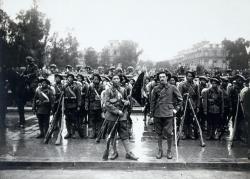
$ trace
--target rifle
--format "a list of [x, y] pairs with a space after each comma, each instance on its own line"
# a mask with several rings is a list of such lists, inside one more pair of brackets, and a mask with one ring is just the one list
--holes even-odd
[[[107, 138], [106, 149], [105, 150], [102, 158], [104, 159], [102, 160], [108, 160], [109, 153], [109, 149], [111, 140], [111, 137], [114, 132], [114, 130], [116, 134], [116, 130], [115, 130], [117, 127], [118, 122], [120, 118], [120, 116], [118, 116], [109, 134]], [[124, 111], [124, 107], [123, 105], [122, 111]]]
[[57, 120], [57, 114], [59, 110], [63, 97], [63, 93], [62, 93], [59, 99], [59, 103], [57, 107], [56, 112], [54, 114], [50, 124], [47, 132], [45, 136], [44, 143], [47, 144], [48, 144], [49, 141], [53, 132], [54, 132], [56, 125], [58, 121], [57, 122], [58, 118]]
[[[238, 93], [238, 98], [236, 112], [234, 123], [232, 134], [230, 137], [230, 146], [232, 147], [233, 144], [233, 140], [235, 135], [237, 123], [239, 110], [240, 104], [240, 96]], [[230, 118], [233, 119], [233, 116]]]
[[61, 145], [62, 141], [62, 132], [64, 128], [64, 117], [65, 119], [64, 110], [64, 96], [62, 99], [62, 112], [61, 110], [62, 113], [60, 127], [60, 129], [56, 140], [55, 145]]

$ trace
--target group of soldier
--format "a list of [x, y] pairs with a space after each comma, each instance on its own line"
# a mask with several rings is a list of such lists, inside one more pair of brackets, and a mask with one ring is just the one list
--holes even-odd
[[[51, 113], [58, 120], [58, 128], [60, 128], [62, 116], [65, 116], [67, 134], [64, 139], [76, 138], [76, 131], [81, 138], [88, 137], [97, 141], [109, 134], [112, 140], [112, 153], [109, 158], [115, 160], [118, 156], [115, 139], [120, 138], [126, 151], [126, 158], [134, 160], [139, 159], [131, 152], [128, 141], [131, 136], [131, 131], [132, 121], [130, 117], [134, 101], [131, 95], [132, 90], [135, 80], [132, 75], [124, 75], [122, 68], [110, 68], [108, 73], [105, 77], [102, 67], [98, 68], [97, 73], [89, 74], [90, 68], [87, 68], [87, 74], [73, 72], [71, 66], [66, 66], [65, 72], [60, 73], [56, 72], [57, 67], [54, 64], [50, 65], [50, 72], [48, 76], [44, 77], [35, 78], [37, 67], [31, 57], [27, 57], [28, 66], [22, 75], [29, 78], [32, 81], [37, 81], [38, 86], [34, 87], [30, 83], [30, 88], [34, 88], [34, 95], [32, 108], [38, 119], [40, 133], [36, 138], [44, 138], [49, 128]], [[158, 137], [158, 151], [156, 156], [157, 160], [163, 157], [163, 139], [167, 138], [167, 158], [171, 160], [172, 156], [171, 148], [173, 137], [174, 118], [177, 118], [177, 130], [181, 130], [179, 136], [182, 140], [188, 139], [197, 139], [204, 131], [207, 140], [216, 140], [221, 139], [229, 134], [229, 125], [230, 121], [234, 124], [237, 119], [236, 131], [234, 139], [239, 140], [246, 141], [246, 136], [247, 130], [245, 126], [243, 102], [245, 93], [249, 91], [249, 80], [239, 74], [232, 77], [229, 76], [211, 77], [202, 76], [196, 77], [194, 71], [187, 71], [185, 75], [185, 80], [177, 76], [173, 75], [165, 69], [152, 76], [144, 76], [141, 98], [144, 102], [144, 119], [146, 127], [150, 118], [153, 118], [153, 127]], [[24, 127], [25, 122], [23, 112], [24, 114], [24, 108], [19, 109], [20, 118], [20, 127]], [[88, 136], [82, 131], [87, 130], [87, 135]], [[202, 130], [198, 129], [199, 123]], [[118, 132], [119, 137], [115, 136]]]

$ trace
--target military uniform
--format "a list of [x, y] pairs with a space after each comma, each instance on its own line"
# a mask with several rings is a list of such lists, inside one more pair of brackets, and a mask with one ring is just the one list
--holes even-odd
[[101, 98], [101, 94], [104, 89], [104, 87], [102, 84], [98, 84], [98, 86], [96, 86], [93, 84], [92, 83], [89, 87], [86, 100], [85, 107], [88, 111], [89, 112], [88, 114], [90, 133], [90, 138], [95, 138], [99, 132], [100, 129], [103, 121], [102, 116], [102, 111]]
[[65, 104], [64, 106], [65, 108], [66, 124], [68, 134], [64, 137], [67, 139], [68, 138], [74, 137], [72, 138], [76, 137], [74, 136], [76, 128], [77, 116], [79, 111], [78, 110], [81, 106], [81, 90], [78, 84], [74, 82], [70, 83], [68, 83], [64, 88], [64, 100]]
[[0, 128], [3, 127], [5, 127], [5, 121], [7, 109], [8, 92], [7, 86], [6, 75], [2, 70], [0, 73]]
[[55, 99], [55, 103], [53, 108], [53, 112], [56, 116], [58, 123], [58, 127], [60, 127], [61, 123], [62, 114], [61, 110], [62, 112], [62, 104], [60, 104], [60, 98], [62, 94], [63, 90], [63, 84], [60, 82], [58, 82], [54, 84]]
[[173, 122], [174, 112], [173, 114], [174, 107], [174, 103], [175, 103], [177, 110], [179, 109], [183, 99], [178, 89], [174, 86], [168, 83], [164, 85], [160, 84], [153, 88], [153, 90], [151, 96], [150, 112], [152, 117], [154, 117], [155, 131], [157, 133], [158, 137], [158, 143], [159, 151], [156, 157], [158, 159], [162, 158], [163, 153], [162, 148], [162, 144], [163, 132], [167, 133], [166, 134], [168, 145], [168, 152], [167, 156], [170, 160], [172, 158], [171, 151], [172, 140], [173, 130]]
[[208, 127], [208, 134], [207, 139], [212, 139], [210, 138], [217, 139], [219, 138], [219, 134], [218, 131], [220, 126], [221, 126], [223, 114], [224, 112], [224, 105], [223, 92], [218, 88], [214, 88], [210, 87], [210, 88], [204, 91], [203, 101], [202, 101], [204, 113], [207, 117]]
[[47, 132], [49, 126], [50, 114], [54, 104], [54, 96], [53, 92], [49, 86], [48, 86], [44, 88], [42, 87], [38, 87], [35, 93], [33, 104], [33, 109], [35, 110], [38, 120], [39, 124], [40, 134], [38, 137], [39, 138], [44, 137]]
[[[195, 111], [199, 108], [200, 100], [199, 92], [198, 89], [198, 85], [197, 85], [193, 82], [189, 83], [188, 81], [184, 81], [179, 84], [178, 88], [184, 100], [183, 104], [185, 104], [187, 99], [187, 95], [186, 95], [187, 93], [189, 97], [192, 105]], [[190, 137], [191, 139], [195, 139], [194, 134], [194, 130], [197, 130], [196, 128], [194, 129], [194, 125], [193, 114], [190, 106], [188, 103], [184, 124], [184, 132], [183, 139], [187, 138], [185, 137]], [[185, 108], [185, 106], [182, 107]]]

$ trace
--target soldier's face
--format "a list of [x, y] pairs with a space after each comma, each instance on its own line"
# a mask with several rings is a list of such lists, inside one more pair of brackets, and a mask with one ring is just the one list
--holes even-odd
[[61, 81], [61, 78], [57, 76], [55, 79], [55, 80], [57, 83]]
[[162, 73], [163, 74], [159, 74], [159, 79], [161, 84], [166, 84], [167, 82], [167, 78], [166, 74]]
[[79, 75], [77, 78], [77, 81], [82, 82], [83, 80]]
[[211, 86], [212, 84], [212, 88], [217, 88], [218, 84], [216, 83], [218, 82], [212, 81]]
[[73, 80], [72, 76], [68, 76], [68, 82], [72, 83], [73, 81]]
[[169, 84], [175, 85], [176, 83], [175, 79], [173, 78], [171, 78], [169, 82], [171, 83]]
[[201, 84], [206, 85], [206, 81], [204, 80], [200, 80]]
[[93, 81], [93, 83], [98, 84], [100, 83], [98, 82], [100, 82], [98, 77], [96, 76], [94, 76]]
[[113, 84], [114, 86], [118, 86], [120, 82], [120, 80], [119, 76], [114, 76], [112, 79]]
[[45, 81], [44, 80], [41, 84], [42, 88], [48, 87], [47, 86], [47, 82]]
[[186, 77], [187, 81], [192, 81], [193, 79], [193, 77], [191, 73], [188, 73]]

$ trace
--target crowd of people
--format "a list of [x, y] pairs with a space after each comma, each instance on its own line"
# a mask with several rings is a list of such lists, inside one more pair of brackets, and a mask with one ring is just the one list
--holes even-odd
[[[170, 73], [167, 69], [162, 69], [152, 75], [147, 75], [146, 70], [143, 70], [144, 76], [141, 82], [137, 81], [138, 74], [134, 73], [132, 66], [125, 70], [119, 67], [110, 67], [107, 73], [104, 73], [104, 68], [101, 66], [94, 70], [89, 67], [82, 69], [75, 69], [71, 66], [67, 65], [64, 71], [59, 72], [55, 64], [51, 64], [47, 73], [40, 73], [32, 57], [27, 57], [27, 66], [22, 72], [11, 71], [5, 72], [1, 68], [1, 87], [0, 91], [1, 105], [1, 126], [4, 126], [7, 104], [3, 101], [6, 101], [8, 83], [10, 83], [11, 89], [15, 94], [20, 118], [20, 127], [25, 128], [24, 105], [28, 99], [32, 99], [32, 108], [38, 119], [40, 133], [36, 138], [44, 138], [50, 126], [50, 117], [52, 114], [57, 122], [56, 127], [60, 129], [62, 119], [65, 115], [67, 133], [65, 139], [76, 138], [77, 133], [82, 138], [89, 138], [94, 139], [97, 143], [108, 135], [111, 139], [112, 153], [109, 157], [112, 161], [118, 157], [118, 153], [115, 140], [120, 139], [126, 151], [126, 158], [133, 160], [139, 159], [132, 152], [129, 145], [129, 138], [132, 137], [132, 123], [131, 116], [132, 108], [136, 103], [133, 97], [133, 93], [140, 95], [141, 99], [138, 103], [143, 104], [144, 124], [146, 129], [150, 124], [157, 135], [158, 145], [157, 160], [163, 157], [163, 139], [167, 139], [167, 158], [172, 160], [172, 154], [171, 149], [173, 138], [173, 134], [174, 118], [176, 118], [178, 135], [178, 140], [181, 140], [202, 138], [203, 133], [207, 140], [220, 140], [227, 139], [230, 135], [229, 127], [231, 123], [234, 129], [233, 139], [248, 143], [249, 149], [249, 127], [247, 128], [249, 113], [245, 106], [247, 107], [246, 94], [250, 93], [249, 86], [249, 77], [246, 77], [239, 73], [233, 76], [226, 75], [222, 76], [196, 76], [195, 71], [186, 71], [184, 76], [177, 75]], [[141, 89], [133, 89], [136, 83], [141, 83]], [[102, 158], [107, 160], [107, 155]], [[205, 147], [204, 142], [201, 147]]]

